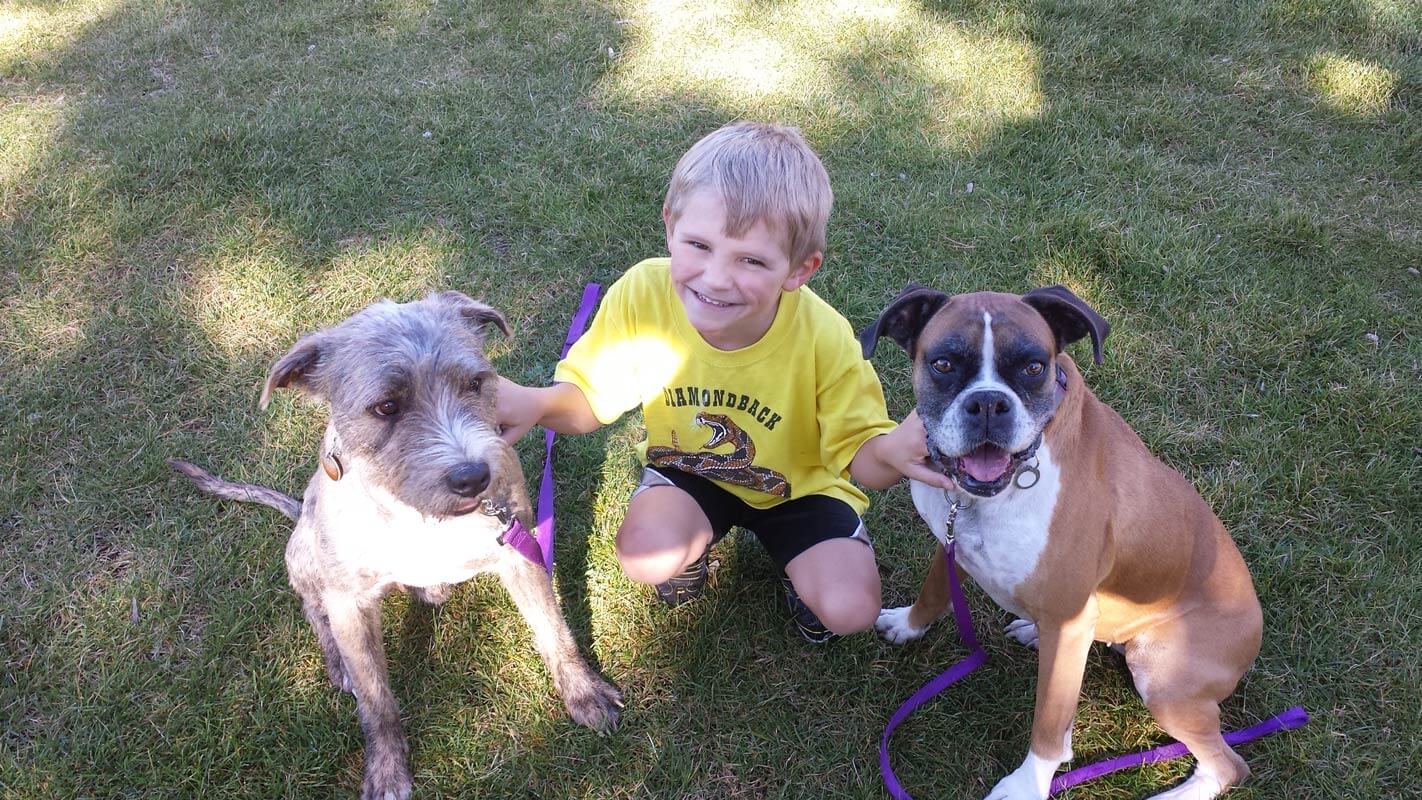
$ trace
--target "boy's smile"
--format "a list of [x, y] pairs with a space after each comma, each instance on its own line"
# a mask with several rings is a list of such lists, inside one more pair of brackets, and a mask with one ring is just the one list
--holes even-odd
[[690, 322], [706, 342], [721, 350], [733, 350], [749, 346], [765, 335], [774, 321], [782, 291], [793, 291], [805, 283], [821, 264], [822, 256], [818, 251], [797, 265], [792, 265], [782, 237], [761, 219], [736, 238], [725, 233], [725, 205], [716, 191], [702, 189], [688, 197], [679, 220], [671, 221], [667, 208], [662, 209], [671, 259], [670, 275]]

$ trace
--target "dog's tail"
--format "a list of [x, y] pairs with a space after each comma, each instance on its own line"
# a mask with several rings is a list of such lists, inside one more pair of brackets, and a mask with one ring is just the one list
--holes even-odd
[[298, 520], [301, 510], [301, 502], [285, 494], [269, 488], [253, 484], [236, 483], [224, 480], [191, 463], [178, 459], [168, 459], [167, 463], [177, 471], [187, 476], [203, 491], [227, 499], [244, 502], [259, 503], [273, 508], [294, 521]]

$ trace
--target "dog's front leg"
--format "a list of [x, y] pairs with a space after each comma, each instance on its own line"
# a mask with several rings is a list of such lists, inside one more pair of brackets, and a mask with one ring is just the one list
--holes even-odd
[[326, 592], [322, 598], [351, 688], [357, 702], [357, 710], [365, 740], [365, 767], [361, 800], [405, 800], [412, 791], [412, 780], [408, 762], [408, 751], [397, 702], [390, 689], [380, 624], [380, 596], [360, 597], [346, 593]]
[[551, 580], [541, 567], [510, 551], [498, 564], [498, 574], [534, 636], [535, 646], [549, 671], [570, 715], [577, 723], [605, 734], [617, 725], [621, 701], [619, 693], [591, 669], [581, 656], [552, 590]]
[[[885, 640], [893, 644], [902, 644], [920, 638], [945, 611], [950, 603], [944, 546], [940, 543], [936, 548], [925, 579], [917, 599], [911, 606], [882, 609], [875, 623], [875, 629]], [[965, 573], [956, 567], [960, 581]]]
[[533, 633], [536, 647], [549, 671], [570, 715], [577, 723], [606, 734], [616, 726], [621, 702], [619, 692], [593, 671], [582, 658], [554, 596], [549, 576], [542, 568], [510, 550], [497, 566], [500, 578]]
[[1076, 713], [1087, 658], [1094, 635], [1098, 613], [1094, 595], [1082, 611], [1070, 621], [1038, 621], [1039, 643], [1038, 683], [1030, 749], [1021, 766], [1000, 781], [988, 794], [988, 800], [1043, 800], [1047, 797], [1052, 777], [1061, 764], [1072, 759], [1071, 728]]

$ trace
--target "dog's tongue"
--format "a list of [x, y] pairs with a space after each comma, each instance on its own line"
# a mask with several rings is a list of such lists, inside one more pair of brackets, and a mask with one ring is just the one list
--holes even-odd
[[1011, 460], [1010, 454], [1005, 450], [994, 445], [985, 443], [967, 454], [961, 457], [961, 463], [964, 470], [973, 478], [982, 482], [991, 482], [996, 480], [1004, 474], [1010, 466]]

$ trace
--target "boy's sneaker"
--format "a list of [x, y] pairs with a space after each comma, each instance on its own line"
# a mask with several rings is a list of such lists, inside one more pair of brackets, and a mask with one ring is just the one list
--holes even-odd
[[785, 592], [786, 601], [794, 623], [802, 637], [813, 644], [824, 644], [841, 637], [826, 628], [810, 608], [802, 601], [789, 578], [782, 575], [781, 582]]
[[709, 571], [708, 565], [709, 549], [682, 571], [665, 582], [653, 586], [658, 599], [669, 606], [675, 607], [696, 599], [701, 596], [706, 585]]

